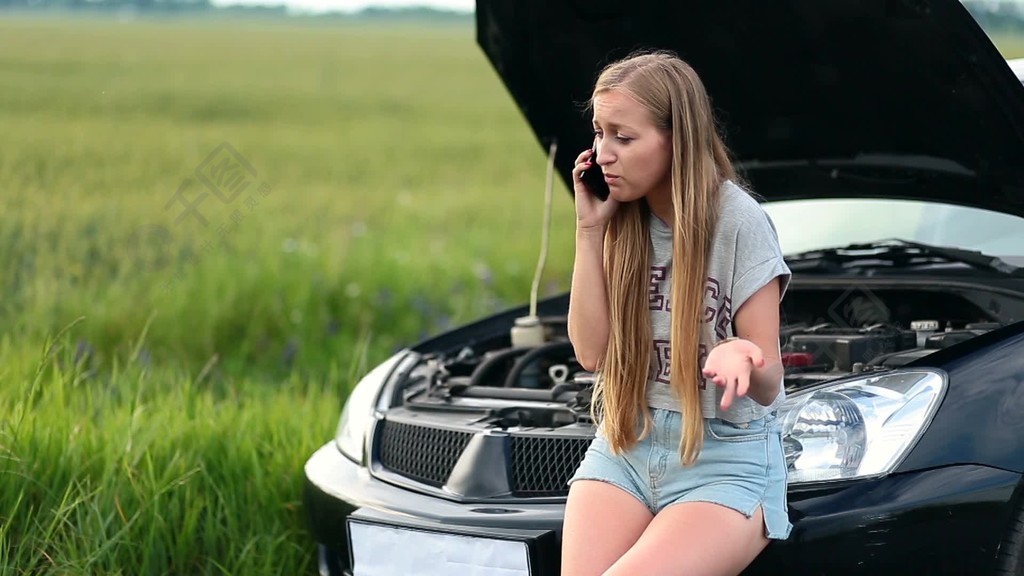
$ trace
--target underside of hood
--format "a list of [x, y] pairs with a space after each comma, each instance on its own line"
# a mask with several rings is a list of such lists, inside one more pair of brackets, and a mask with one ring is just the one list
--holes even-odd
[[589, 114], [584, 110], [600, 67], [639, 48], [672, 49], [698, 71], [710, 94], [727, 143], [744, 176], [766, 200], [806, 198], [875, 197], [940, 201], [1024, 215], [1024, 89], [993, 44], [958, 0], [740, 0], [673, 2], [602, 0], [477, 0], [477, 40], [525, 116], [545, 151], [552, 140], [558, 143], [556, 167], [569, 188], [573, 159], [593, 141]]

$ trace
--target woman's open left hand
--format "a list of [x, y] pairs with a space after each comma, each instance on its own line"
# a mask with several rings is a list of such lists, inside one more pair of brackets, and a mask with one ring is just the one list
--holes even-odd
[[761, 350], [758, 346], [749, 340], [737, 339], [713, 347], [706, 360], [703, 369], [703, 374], [714, 381], [716, 385], [726, 388], [720, 405], [724, 409], [728, 409], [735, 398], [745, 396], [749, 389], [752, 370], [765, 366], [765, 360]]

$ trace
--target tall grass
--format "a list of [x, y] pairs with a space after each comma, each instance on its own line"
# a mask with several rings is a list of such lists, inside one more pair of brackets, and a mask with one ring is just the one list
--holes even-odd
[[323, 386], [292, 377], [273, 388], [251, 388], [238, 381], [218, 384], [200, 377], [161, 378], [134, 360], [114, 364], [106, 375], [93, 374], [64, 337], [47, 350], [34, 374], [25, 374], [22, 388], [2, 408], [6, 415], [0, 436], [0, 574], [292, 574], [310, 570], [311, 552], [303, 529], [299, 498], [302, 451], [323, 441], [322, 427], [307, 422], [330, 422], [338, 405]]
[[[0, 575], [312, 574], [314, 553], [300, 504], [303, 461], [331, 436], [342, 401], [357, 375], [395, 349], [417, 338], [526, 300], [539, 242], [546, 158], [474, 41], [471, 27], [356, 27], [259, 23], [143, 22], [17, 18], [0, 21], [0, 417]], [[195, 177], [197, 166], [224, 142], [255, 169], [249, 188], [230, 202], [209, 195], [200, 206], [206, 226], [171, 202], [180, 187], [191, 200], [208, 191]], [[572, 256], [572, 207], [559, 183], [544, 294], [567, 288]], [[1022, 43], [1005, 39], [1020, 56]]]

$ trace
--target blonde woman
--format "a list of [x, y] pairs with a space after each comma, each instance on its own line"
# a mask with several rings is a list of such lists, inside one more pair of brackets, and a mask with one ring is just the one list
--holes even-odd
[[[598, 374], [593, 409], [599, 432], [571, 481], [563, 528], [562, 574], [570, 576], [611, 575], [720, 575], [740, 573], [772, 539], [785, 539], [791, 530], [786, 509], [786, 471], [776, 411], [784, 396], [779, 345], [779, 304], [790, 278], [772, 222], [737, 178], [717, 129], [707, 93], [694, 70], [673, 54], [648, 51], [611, 64], [600, 73], [591, 99], [596, 153], [582, 152], [573, 171], [577, 220], [575, 260], [569, 311], [569, 334], [579, 363]], [[611, 195], [600, 201], [580, 178], [583, 170], [600, 167]]]

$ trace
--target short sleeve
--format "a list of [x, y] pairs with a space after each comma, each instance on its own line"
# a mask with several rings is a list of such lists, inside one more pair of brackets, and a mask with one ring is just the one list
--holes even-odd
[[768, 215], [759, 204], [751, 198], [743, 217], [744, 223], [737, 229], [733, 279], [732, 304], [734, 310], [739, 309], [747, 299], [774, 279], [778, 277], [780, 281], [780, 300], [786, 294], [792, 274], [784, 259], [775, 226]]

